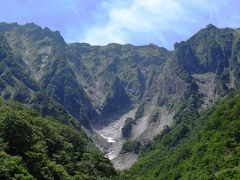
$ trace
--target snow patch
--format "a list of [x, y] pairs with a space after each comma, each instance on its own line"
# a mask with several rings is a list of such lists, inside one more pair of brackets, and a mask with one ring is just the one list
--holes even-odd
[[101, 134], [100, 134], [103, 138], [107, 140], [107, 142], [111, 143], [115, 143], [116, 142], [113, 137], [107, 137]]

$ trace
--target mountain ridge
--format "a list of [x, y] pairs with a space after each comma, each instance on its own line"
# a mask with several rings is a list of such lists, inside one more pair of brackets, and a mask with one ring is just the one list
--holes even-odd
[[[78, 122], [87, 129], [97, 145], [107, 153], [112, 153], [113, 148], [117, 153], [116, 160], [119, 164], [122, 154], [121, 147], [130, 141], [136, 141], [143, 145], [161, 133], [167, 127], [171, 127], [182, 123], [187, 115], [197, 110], [201, 111], [239, 87], [240, 83], [240, 75], [239, 52], [240, 36], [239, 29], [224, 28], [220, 29], [212, 25], [207, 26], [185, 41], [175, 43], [174, 50], [170, 51], [152, 44], [140, 46], [136, 46], [129, 44], [123, 45], [112, 43], [105, 46], [92, 46], [86, 43], [75, 43], [67, 44], [59, 32], [53, 32], [46, 28], [42, 28], [32, 23], [23, 25], [0, 23], [0, 45], [7, 45], [0, 52], [0, 56], [11, 60], [16, 64], [7, 64], [4, 60], [0, 61], [5, 66], [9, 66], [10, 70], [2, 68], [0, 72], [0, 82], [11, 82], [1, 87], [1, 95], [7, 99], [13, 99], [27, 104], [31, 104], [36, 108], [41, 110], [42, 114], [48, 115], [52, 110], [42, 104], [39, 108], [38, 103], [47, 101], [40, 96], [46, 94], [50, 97], [49, 103], [55, 111], [61, 110], [66, 115], [60, 118], [62, 122], [72, 123], [78, 126]], [[126, 115], [134, 110], [133, 123], [129, 126]], [[128, 136], [124, 138], [121, 130], [125, 125], [132, 128], [126, 128]], [[118, 150], [114, 149], [114, 143], [107, 141], [112, 138], [119, 143]], [[109, 129], [118, 127], [116, 134], [109, 133]], [[28, 88], [29, 84], [35, 87], [36, 89]], [[73, 119], [68, 121], [68, 116]], [[20, 84], [15, 87], [16, 83]]]

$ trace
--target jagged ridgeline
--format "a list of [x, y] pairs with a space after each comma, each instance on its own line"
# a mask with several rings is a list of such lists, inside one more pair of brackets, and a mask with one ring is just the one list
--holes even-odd
[[[39, 103], [40, 98], [46, 94], [51, 98], [52, 109], [58, 109], [65, 108], [66, 114], [70, 114], [84, 126], [89, 129], [91, 124], [106, 124], [111, 116], [128, 110], [145, 101], [149, 101], [157, 106], [166, 107], [170, 110], [182, 109], [181, 100], [198, 98], [203, 95], [200, 99], [204, 101], [204, 106], [214, 101], [213, 97], [225, 94], [230, 89], [239, 86], [239, 29], [219, 29], [212, 25], [207, 26], [187, 41], [175, 44], [175, 50], [171, 51], [152, 45], [141, 46], [110, 44], [106, 46], [92, 46], [82, 43], [66, 44], [59, 32], [53, 32], [47, 28], [43, 29], [32, 23], [24, 25], [1, 23], [0, 28], [1, 56], [0, 77], [1, 87], [0, 85], [1, 96], [7, 99], [12, 99], [29, 104]], [[48, 114], [44, 111], [51, 112], [42, 103], [41, 110], [44, 114]], [[193, 106], [199, 106], [199, 102]]]
[[[42, 28], [32, 23], [24, 25], [0, 23], [0, 92], [3, 99], [17, 101], [31, 106], [44, 117], [52, 117], [58, 121], [59, 125], [65, 127], [63, 123], [78, 130], [81, 134], [80, 126], [102, 136], [92, 136], [95, 143], [99, 146], [109, 155], [115, 154], [113, 160], [114, 166], [121, 169], [131, 166], [140, 154], [140, 160], [122, 178], [157, 179], [163, 179], [167, 177], [180, 178], [193, 178], [205, 175], [212, 178], [219, 178], [232, 173], [232, 179], [238, 171], [238, 166], [231, 161], [223, 161], [214, 159], [213, 164], [208, 162], [214, 158], [214, 154], [233, 152], [238, 149], [238, 140], [234, 141], [234, 148], [226, 147], [218, 144], [211, 146], [208, 142], [214, 141], [210, 136], [204, 142], [201, 153], [208, 152], [208, 147], [213, 150], [211, 155], [203, 159], [192, 160], [196, 155], [195, 140], [200, 140], [201, 133], [206, 131], [207, 124], [214, 120], [214, 109], [209, 112], [207, 110], [222, 98], [239, 89], [240, 83], [240, 29], [226, 28], [222, 29], [209, 25], [195, 34], [189, 40], [175, 44], [173, 52], [152, 44], [144, 46], [122, 45], [113, 43], [106, 46], [94, 46], [84, 43], [67, 44], [62, 37], [59, 32], [54, 32], [47, 28]], [[26, 152], [19, 161], [21, 168], [27, 175], [31, 174], [25, 158], [30, 155]], [[73, 176], [74, 172], [68, 170], [69, 166], [59, 162], [44, 151], [45, 155], [65, 170], [66, 174]], [[224, 134], [223, 128], [216, 128], [216, 133], [223, 133], [227, 142], [234, 136]], [[3, 151], [7, 152], [8, 145], [3, 137]], [[36, 121], [30, 120], [27, 125], [34, 129]], [[226, 111], [231, 114], [236, 112], [231, 112], [228, 108], [237, 106], [226, 105]], [[186, 172], [190, 166], [197, 169], [191, 169], [193, 176]], [[237, 123], [237, 114], [233, 114], [233, 121]], [[97, 176], [103, 177], [100, 172], [93, 170]], [[201, 162], [205, 168], [209, 164], [209, 169], [199, 167]], [[57, 122], [46, 119], [49, 124]], [[108, 171], [114, 174], [110, 165]], [[40, 131], [44, 135], [39, 126], [36, 131]], [[228, 154], [225, 158], [234, 158]], [[227, 122], [228, 116], [223, 116]], [[214, 133], [212, 138], [218, 138]], [[183, 159], [187, 164], [181, 163]], [[215, 116], [221, 117], [221, 113]], [[8, 154], [6, 158], [12, 158]]]
[[1, 23], [0, 28], [2, 52], [1, 53], [1, 95], [6, 99], [12, 99], [27, 103], [35, 102], [36, 92], [40, 91], [52, 97], [56, 104], [63, 106], [68, 112], [81, 122], [81, 124], [89, 128], [91, 119], [95, 125], [97, 123], [102, 124], [102, 117], [107, 117], [119, 111], [128, 109], [131, 105], [141, 101], [146, 90], [151, 86], [153, 78], [159, 70], [159, 68], [166, 60], [169, 54], [167, 50], [153, 45], [136, 47], [131, 45], [127, 45], [111, 44], [105, 47], [95, 46], [91, 46], [87, 44], [66, 44], [59, 32], [52, 32], [47, 28], [43, 29], [32, 23], [24, 25]]

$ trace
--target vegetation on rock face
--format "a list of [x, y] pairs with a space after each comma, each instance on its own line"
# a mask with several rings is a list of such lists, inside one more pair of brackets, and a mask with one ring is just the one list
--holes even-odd
[[[80, 121], [82, 125], [89, 127], [89, 122], [90, 114], [94, 114], [89, 101], [84, 92], [77, 82], [74, 73], [69, 65], [66, 61], [64, 50], [66, 48], [66, 44], [61, 36], [59, 32], [53, 32], [46, 28], [44, 29], [32, 23], [24, 25], [0, 23], [0, 44], [2, 47], [0, 48], [1, 58], [0, 79], [3, 83], [3, 85], [0, 89], [2, 96], [6, 98], [25, 103], [30, 104], [35, 96], [40, 92], [44, 94], [48, 94], [52, 102], [51, 106], [58, 106], [51, 109], [59, 109], [59, 103], [73, 116]], [[38, 104], [34, 104], [35, 108]]]
[[14, 178], [19, 179], [67, 179], [71, 178], [76, 179], [100, 179], [109, 178], [116, 175], [116, 173], [109, 160], [103, 157], [103, 154], [96, 149], [91, 141], [85, 134], [78, 130], [78, 131], [51, 118], [42, 118], [34, 111], [22, 105], [11, 102], [6, 102], [0, 101], [0, 157], [1, 161], [0, 168], [0, 179], [9, 179]]
[[[133, 104], [140, 102], [144, 96], [145, 92], [151, 85], [154, 77], [169, 56], [169, 51], [163, 48], [160, 48], [154, 45], [140, 46], [112, 44], [102, 47], [76, 43], [67, 45], [64, 41], [59, 32], [53, 32], [46, 28], [42, 28], [32, 23], [24, 25], [0, 23], [0, 34], [2, 35], [0, 39], [4, 39], [3, 43], [6, 50], [1, 55], [11, 60], [13, 63], [15, 58], [17, 65], [9, 69], [19, 69], [18, 74], [10, 74], [5, 67], [0, 80], [3, 82], [0, 90], [5, 97], [26, 103], [30, 102], [34, 96], [35, 91], [40, 90], [49, 95], [71, 113], [71, 115], [78, 119], [83, 126], [90, 128], [90, 120], [96, 119], [93, 123], [101, 123], [99, 116], [108, 117], [120, 111], [128, 109]], [[10, 84], [10, 87], [6, 86], [4, 79]]]
[[0, 78], [1, 86], [0, 91], [3, 97], [4, 96], [7, 100], [7, 98], [11, 98], [17, 101], [25, 103], [29, 103], [31, 96], [32, 92], [38, 90], [39, 88], [37, 84], [31, 77], [29, 73], [27, 72], [22, 64], [18, 62], [18, 60], [13, 54], [5, 37], [1, 36], [0, 37], [0, 69]]
[[50, 78], [51, 78], [51, 82], [43, 86], [47, 86], [46, 91], [49, 96], [52, 97], [69, 111], [75, 118], [79, 120], [81, 124], [87, 128], [90, 128], [89, 121], [90, 115], [94, 116], [94, 111], [91, 106], [91, 104], [85, 94], [83, 90], [76, 81], [74, 73], [70, 67], [62, 60], [62, 62], [58, 62], [56, 70]]
[[136, 124], [135, 120], [131, 118], [128, 117], [125, 121], [125, 123], [122, 129], [122, 137], [123, 137], [127, 139], [131, 137], [131, 133], [133, 124]]
[[141, 146], [140, 142], [136, 141], [127, 141], [123, 144], [122, 148], [121, 153], [126, 153], [128, 152], [138, 154], [140, 152]]
[[[76, 43], [67, 45], [64, 40], [58, 32], [53, 32], [46, 28], [42, 28], [32, 23], [23, 25], [0, 23], [0, 42], [1, 50], [0, 55], [1, 59], [0, 74], [0, 87], [1, 95], [7, 99], [12, 99], [26, 103], [30, 103], [34, 96], [35, 92], [40, 90], [50, 95], [56, 101], [64, 107], [73, 116], [79, 120], [81, 124], [88, 128], [90, 127], [90, 121], [94, 119], [93, 123], [101, 123], [101, 116], [108, 117], [122, 110], [147, 100], [152, 101], [157, 101], [158, 106], [166, 106], [173, 109], [180, 108], [179, 103], [186, 99], [198, 98], [196, 84], [192, 78], [192, 74], [211, 72], [216, 74], [214, 85], [216, 95], [224, 95], [232, 88], [239, 87], [240, 77], [239, 73], [240, 67], [238, 62], [239, 56], [239, 29], [229, 29], [231, 28], [219, 29], [211, 24], [200, 31], [187, 41], [175, 44], [175, 50], [171, 52], [163, 48], [152, 45], [143, 46], [123, 45], [113, 43], [106, 46], [91, 46], [85, 43]], [[192, 106], [199, 106], [200, 102]]]
[[144, 114], [144, 108], [145, 104], [143, 103], [140, 105], [139, 106], [135, 114], [135, 120], [137, 120], [143, 116]]
[[164, 63], [169, 55], [169, 51], [163, 48], [160, 48], [154, 45], [142, 46], [125, 45], [115, 44], [110, 44], [106, 46], [91, 46], [85, 43], [76, 43], [68, 45], [68, 53], [69, 61], [74, 64], [73, 68], [76, 73], [79, 80], [84, 86], [87, 93], [90, 98], [92, 103], [96, 109], [104, 115], [111, 115], [117, 113], [118, 111], [140, 102], [143, 99], [144, 95], [151, 85], [153, 79]]

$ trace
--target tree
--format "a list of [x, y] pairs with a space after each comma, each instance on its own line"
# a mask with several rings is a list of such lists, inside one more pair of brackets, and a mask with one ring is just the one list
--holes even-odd
[[24, 155], [24, 151], [25, 153], [34, 143], [34, 139], [33, 128], [31, 124], [24, 119], [28, 117], [22, 118], [21, 119], [21, 115], [19, 113], [11, 112], [11, 115], [10, 113], [5, 117], [4, 118], [2, 122], [2, 130], [1, 130], [3, 141], [8, 143], [7, 152], [11, 155]]

